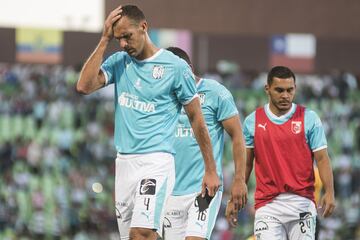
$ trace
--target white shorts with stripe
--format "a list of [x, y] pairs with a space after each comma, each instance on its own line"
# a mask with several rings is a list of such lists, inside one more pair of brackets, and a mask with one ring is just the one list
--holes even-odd
[[279, 195], [271, 202], [256, 210], [255, 214], [254, 233], [256, 240], [285, 240], [289, 239], [294, 240], [315, 240], [316, 216], [317, 214], [315, 204], [309, 199], [295, 194], [285, 193]]
[[221, 204], [222, 192], [218, 191], [210, 203], [208, 208], [203, 211], [199, 211], [199, 207], [196, 198], [201, 193], [196, 193], [180, 196], [170, 196], [167, 203], [165, 212], [163, 240], [182, 240], [189, 236], [193, 236], [206, 239], [210, 239], [211, 234], [214, 227], [217, 215]]
[[172, 154], [166, 153], [150, 153], [148, 154], [118, 154], [116, 160], [115, 183], [115, 189], [116, 215], [121, 239], [129, 239], [129, 230], [133, 227], [138, 227], [156, 230], [161, 235], [164, 207], [167, 199], [170, 195], [174, 186], [175, 176], [174, 158]]

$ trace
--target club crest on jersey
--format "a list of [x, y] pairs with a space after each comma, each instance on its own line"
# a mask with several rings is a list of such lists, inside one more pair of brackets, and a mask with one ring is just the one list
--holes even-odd
[[291, 131], [295, 134], [299, 134], [301, 131], [301, 126], [302, 122], [300, 121], [292, 121], [291, 124]]
[[205, 93], [200, 93], [198, 94], [199, 96], [201, 106], [202, 105], [205, 103], [205, 97], [206, 97]]
[[157, 79], [161, 79], [163, 77], [164, 71], [164, 67], [160, 65], [154, 65], [152, 74], [153, 78]]

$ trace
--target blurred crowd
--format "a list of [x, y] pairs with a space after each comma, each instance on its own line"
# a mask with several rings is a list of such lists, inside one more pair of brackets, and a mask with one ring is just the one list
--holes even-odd
[[[115, 151], [113, 145], [113, 89], [109, 87], [89, 96], [82, 96], [75, 92], [75, 85], [80, 70], [74, 67], [15, 64], [0, 64], [0, 239], [56, 239], [67, 240], [118, 239], [118, 232], [115, 215], [113, 190], [114, 186], [114, 165]], [[327, 75], [298, 75], [297, 84], [298, 88], [296, 102], [303, 104], [317, 112], [322, 120], [326, 131], [329, 152], [334, 170], [334, 176], [337, 204], [337, 208], [334, 215], [327, 219], [319, 218], [319, 240], [360, 239], [360, 103], [360, 79], [349, 73], [334, 71]], [[224, 213], [234, 167], [232, 162], [231, 145], [226, 141], [224, 157], [225, 194], [212, 239], [217, 240], [247, 239], [252, 236], [254, 211], [253, 206], [254, 178], [249, 182], [249, 202], [246, 208], [239, 213], [239, 226], [231, 230], [224, 217]], [[258, 106], [263, 105], [267, 100], [263, 88], [266, 81], [266, 73], [251, 73], [247, 74], [218, 74], [213, 77], [224, 83], [233, 92], [242, 120]]]

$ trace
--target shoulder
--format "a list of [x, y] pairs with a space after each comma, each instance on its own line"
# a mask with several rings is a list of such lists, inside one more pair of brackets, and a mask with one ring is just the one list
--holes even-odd
[[216, 95], [221, 99], [225, 99], [232, 98], [232, 95], [230, 91], [223, 85], [217, 81], [216, 80], [203, 78], [202, 80], [202, 84], [208, 89]]
[[116, 52], [108, 56], [106, 60], [108, 63], [109, 61], [114, 62], [121, 61], [127, 57], [128, 57], [128, 54], [126, 52], [122, 51], [117, 51], [119, 52]]
[[189, 66], [186, 61], [169, 51], [165, 49], [162, 49], [162, 57], [168, 62], [172, 65], [178, 68], [189, 68]]
[[315, 111], [311, 110], [312, 109], [305, 108], [305, 118], [307, 119], [311, 119], [315, 120], [320, 119], [318, 115]]
[[247, 124], [247, 126], [254, 123], [255, 121], [255, 117], [256, 111], [254, 111], [246, 117], [244, 121], [244, 125], [246, 126]]

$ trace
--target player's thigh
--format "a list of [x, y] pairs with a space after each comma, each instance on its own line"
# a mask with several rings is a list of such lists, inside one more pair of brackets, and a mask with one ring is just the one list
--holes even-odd
[[137, 183], [141, 173], [136, 171], [138, 167], [136, 161], [130, 161], [119, 156], [114, 160], [116, 161], [115, 170], [115, 204], [116, 216], [119, 230], [120, 234], [120, 239], [123, 240], [129, 239], [129, 233], [133, 210]]
[[282, 222], [275, 216], [270, 212], [266, 211], [266, 206], [264, 206], [256, 211], [255, 215], [254, 230], [254, 235], [256, 240], [269, 240], [267, 239], [276, 240], [287, 240], [287, 236], [285, 228]]
[[193, 202], [193, 200], [196, 196], [196, 194], [187, 194], [189, 195], [177, 196], [170, 196], [166, 204], [165, 211], [165, 215], [163, 225], [164, 226], [163, 239], [168, 240], [181, 240], [185, 239], [186, 230], [188, 217], [188, 211]]
[[146, 158], [142, 164], [143, 168], [143, 175], [136, 188], [135, 202], [132, 216], [131, 227], [135, 227], [153, 229], [157, 230], [161, 236], [162, 223], [163, 221], [165, 204], [173, 189], [175, 176], [174, 169], [174, 160], [172, 154], [152, 154]]
[[[197, 237], [205, 239], [210, 239], [213, 229], [215, 225], [216, 219], [220, 208], [222, 196], [222, 192], [219, 190], [211, 201], [208, 208], [203, 211], [200, 211], [198, 203], [196, 199], [196, 195], [192, 200], [192, 203], [189, 210], [188, 223], [187, 221], [186, 237]], [[197, 195], [201, 193], [195, 194]]]

